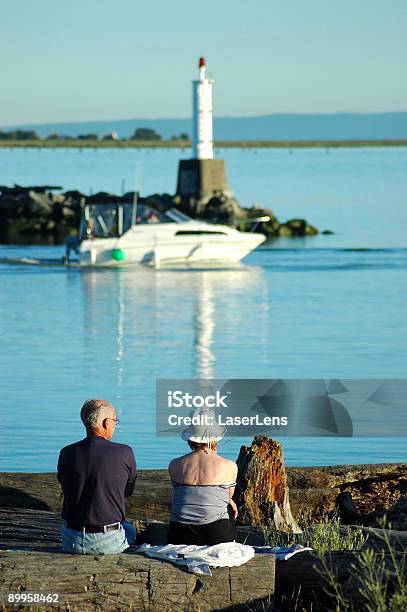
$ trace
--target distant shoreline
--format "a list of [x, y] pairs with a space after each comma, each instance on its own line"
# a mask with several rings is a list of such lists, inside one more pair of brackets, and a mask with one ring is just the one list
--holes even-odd
[[[39, 140], [0, 140], [0, 148], [99, 148], [157, 148], [186, 149], [191, 147], [190, 141], [170, 140], [145, 141], [133, 140], [82, 140], [78, 139], [66, 140]], [[290, 149], [297, 148], [352, 148], [363, 147], [367, 148], [390, 147], [407, 147], [407, 139], [389, 139], [387, 140], [273, 140], [248, 140], [226, 141], [216, 141], [214, 145], [215, 149], [226, 148], [286, 148]]]

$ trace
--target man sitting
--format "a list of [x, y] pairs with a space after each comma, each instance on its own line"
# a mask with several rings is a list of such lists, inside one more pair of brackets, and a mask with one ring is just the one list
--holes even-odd
[[110, 441], [118, 421], [114, 407], [109, 402], [99, 399], [90, 399], [85, 402], [81, 410], [81, 419], [86, 428], [87, 438], [61, 449], [58, 462], [58, 479], [62, 487], [64, 498], [62, 514], [64, 521], [61, 534], [62, 538], [62, 548], [64, 552], [83, 554], [119, 554], [135, 542], [136, 530], [129, 522], [125, 522], [125, 497], [130, 496], [133, 492], [137, 475], [134, 453], [130, 446]]

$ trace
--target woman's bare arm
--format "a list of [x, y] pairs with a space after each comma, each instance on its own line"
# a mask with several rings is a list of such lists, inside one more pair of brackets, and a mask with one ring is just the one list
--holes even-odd
[[229, 503], [232, 509], [233, 517], [236, 519], [238, 515], [238, 510], [236, 504], [232, 498], [235, 490], [235, 487], [230, 487], [229, 492]]
[[[238, 515], [238, 510], [236, 505], [234, 501], [233, 502], [233, 497], [235, 490], [235, 486], [233, 486], [229, 488], [229, 504], [231, 505], [234, 518], [236, 519]], [[234, 462], [230, 462], [233, 464], [232, 467], [232, 482], [236, 482], [237, 476], [238, 471], [237, 466]]]

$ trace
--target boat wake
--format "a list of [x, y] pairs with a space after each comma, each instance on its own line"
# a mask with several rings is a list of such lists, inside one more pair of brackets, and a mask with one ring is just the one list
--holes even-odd
[[70, 260], [69, 263], [64, 262], [62, 258], [49, 258], [15, 257], [13, 258], [0, 258], [0, 265], [9, 266], [20, 266], [67, 269], [65, 270], [76, 269], [83, 271], [95, 271], [141, 269], [147, 269], [172, 271], [202, 271], [209, 270], [226, 271], [237, 270], [239, 271], [252, 269], [254, 266], [247, 266], [240, 262], [228, 264], [217, 262], [164, 263], [162, 262], [158, 265], [154, 265], [150, 262], [142, 263], [117, 265], [113, 266], [109, 265], [98, 265], [97, 267], [90, 265], [80, 265], [78, 260]]
[[62, 268], [73, 267], [79, 267], [79, 263], [75, 264], [73, 261], [68, 267], [61, 258], [41, 258], [21, 257], [19, 258], [0, 258], [0, 265], [18, 265], [35, 266], [58, 267]]

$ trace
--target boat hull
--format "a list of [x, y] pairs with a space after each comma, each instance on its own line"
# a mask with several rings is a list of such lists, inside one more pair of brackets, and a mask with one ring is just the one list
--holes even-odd
[[235, 263], [240, 261], [264, 241], [265, 237], [260, 234], [240, 232], [233, 230], [229, 230], [233, 233], [223, 235], [203, 237], [189, 236], [168, 236], [168, 238], [149, 236], [129, 236], [125, 235], [119, 239], [109, 238], [104, 239], [86, 240], [81, 243], [79, 251], [79, 264], [85, 266], [105, 266], [112, 267], [137, 264], [143, 264], [155, 266], [174, 264], [217, 263]]

